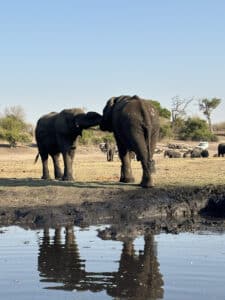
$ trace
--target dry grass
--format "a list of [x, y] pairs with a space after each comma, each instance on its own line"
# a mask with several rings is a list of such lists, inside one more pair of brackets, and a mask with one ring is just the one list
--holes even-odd
[[[215, 153], [217, 144], [212, 144], [210, 151], [211, 156], [208, 158], [198, 158], [192, 159], [188, 158], [170, 159], [164, 159], [162, 154], [155, 155], [157, 171], [154, 177], [155, 184], [160, 187], [167, 186], [188, 186], [197, 185], [201, 186], [211, 184], [225, 184], [225, 158], [212, 157], [212, 154]], [[114, 162], [107, 162], [105, 154], [96, 149], [89, 150], [84, 148], [80, 148], [76, 156], [74, 166], [74, 173], [76, 181], [89, 183], [94, 182], [112, 182], [116, 183], [119, 179], [120, 169], [120, 162], [117, 156]], [[36, 179], [40, 178], [42, 166], [40, 159], [36, 165], [34, 165], [34, 159], [37, 152], [35, 148], [22, 147], [14, 149], [5, 148], [0, 148], [0, 179], [10, 179], [12, 178], [25, 179], [29, 178]], [[140, 182], [142, 172], [141, 167], [139, 162], [133, 160], [132, 165], [133, 172], [137, 183]], [[52, 162], [49, 163], [51, 174], [53, 174], [52, 166]], [[2, 180], [2, 186], [4, 185]]]

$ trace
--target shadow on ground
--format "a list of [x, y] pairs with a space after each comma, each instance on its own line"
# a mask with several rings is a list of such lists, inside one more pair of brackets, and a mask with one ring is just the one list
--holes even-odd
[[127, 187], [132, 188], [139, 188], [141, 187], [137, 184], [128, 184], [116, 182], [99, 182], [95, 181], [91, 182], [79, 182], [67, 181], [51, 180], [47, 180], [28, 178], [21, 179], [13, 178], [0, 178], [0, 186], [17, 187], [21, 186], [26, 187], [34, 187], [55, 186], [69, 187], [86, 188], [108, 188], [106, 187], [115, 188]]

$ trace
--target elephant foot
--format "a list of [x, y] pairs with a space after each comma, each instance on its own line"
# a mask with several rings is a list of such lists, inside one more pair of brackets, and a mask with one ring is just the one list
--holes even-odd
[[56, 174], [55, 177], [56, 180], [61, 180], [63, 177], [63, 175], [61, 174]]
[[135, 179], [132, 177], [128, 177], [130, 178], [120, 178], [120, 182], [127, 183], [134, 183]]
[[142, 186], [140, 187], [146, 188], [150, 188], [154, 187], [154, 184], [152, 179], [150, 180], [142, 180], [140, 184]]
[[62, 179], [64, 181], [74, 181], [74, 178], [71, 176], [63, 176]]
[[48, 175], [43, 175], [41, 178], [41, 179], [46, 180], [51, 180], [51, 177]]

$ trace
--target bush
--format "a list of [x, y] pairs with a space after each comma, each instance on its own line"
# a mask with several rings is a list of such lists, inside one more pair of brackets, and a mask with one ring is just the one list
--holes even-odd
[[172, 129], [170, 124], [165, 124], [160, 126], [159, 139], [168, 138], [172, 138], [173, 136], [173, 134]]
[[93, 131], [88, 129], [82, 131], [82, 135], [79, 139], [79, 143], [82, 145], [87, 145], [91, 143], [91, 140], [93, 136]]
[[213, 134], [211, 132], [206, 121], [199, 118], [188, 118], [184, 123], [180, 130], [178, 134], [178, 137], [183, 140], [187, 140], [198, 141], [202, 140], [209, 141], [216, 141], [217, 137]]
[[79, 139], [78, 141], [80, 145], [98, 145], [103, 142], [109, 141], [111, 143], [116, 143], [114, 137], [112, 133], [103, 133], [102, 131], [91, 128], [82, 131], [82, 135]]
[[25, 143], [27, 142], [31, 142], [32, 140], [32, 134], [30, 131], [30, 125], [27, 124], [22, 120], [13, 115], [7, 115], [9, 116], [2, 117], [0, 120], [0, 138], [9, 142], [10, 146], [16, 146], [17, 142]]

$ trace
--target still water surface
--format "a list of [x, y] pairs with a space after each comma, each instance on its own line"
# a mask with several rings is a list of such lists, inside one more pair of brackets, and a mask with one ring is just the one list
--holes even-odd
[[0, 299], [8, 300], [57, 299], [97, 300], [106, 299], [133, 299], [137, 300], [160, 299], [201, 299], [225, 299], [225, 234], [205, 233], [192, 234], [187, 232], [176, 235], [166, 234], [140, 236], [134, 239], [127, 239], [123, 241], [102, 240], [98, 235], [98, 231], [106, 227], [91, 227], [85, 230], [77, 227], [43, 230], [25, 230], [16, 226], [0, 228]]

